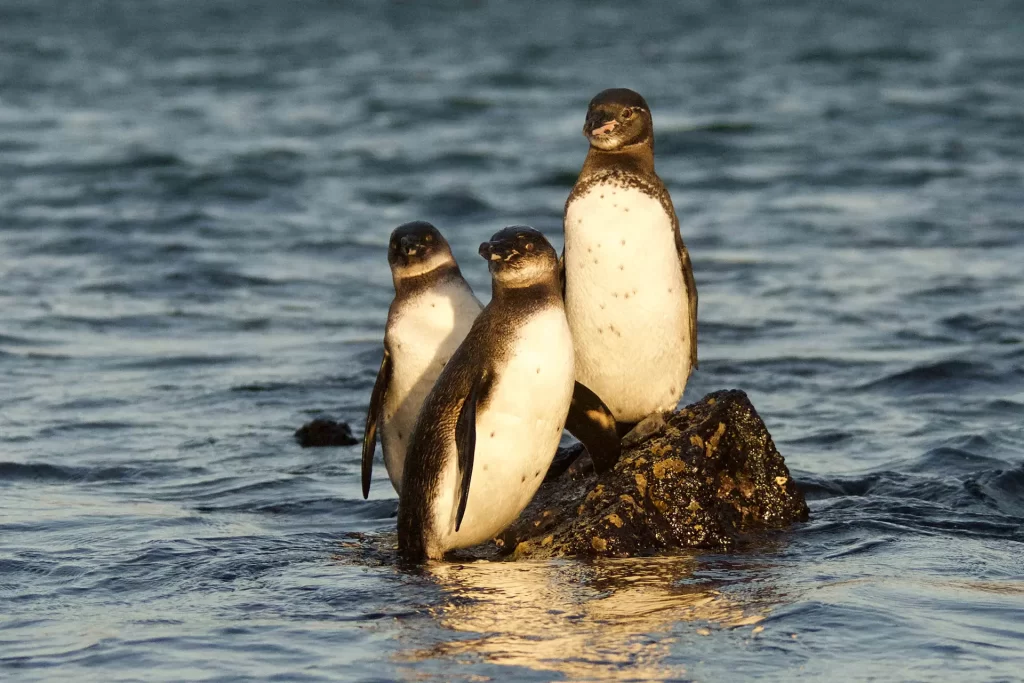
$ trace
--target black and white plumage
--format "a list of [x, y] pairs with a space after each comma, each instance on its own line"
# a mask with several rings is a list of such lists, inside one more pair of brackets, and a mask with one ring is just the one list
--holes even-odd
[[419, 221], [401, 225], [393, 231], [389, 242], [388, 257], [396, 293], [389, 310], [384, 339], [384, 356], [371, 396], [364, 435], [362, 458], [362, 487], [364, 498], [368, 497], [377, 432], [379, 431], [385, 466], [396, 492], [400, 493], [406, 452], [421, 405], [447, 362], [465, 337], [482, 307], [463, 278], [446, 240], [432, 224]]
[[492, 274], [492, 297], [441, 374], [423, 404], [408, 451], [399, 504], [398, 535], [400, 554], [407, 560], [440, 559], [447, 550], [471, 546], [493, 538], [517, 517], [540, 485], [556, 451], [575, 388], [573, 344], [562, 301], [557, 256], [541, 233], [525, 226], [502, 229], [479, 248]]
[[591, 145], [580, 175], [566, 203], [564, 218], [565, 245], [564, 266], [566, 312], [574, 340], [577, 379], [603, 399], [620, 424], [631, 425], [651, 414], [675, 408], [691, 372], [697, 365], [697, 292], [689, 255], [679, 233], [679, 223], [669, 194], [654, 168], [653, 127], [649, 106], [639, 94], [627, 89], [610, 89], [598, 94], [590, 103], [583, 131]]

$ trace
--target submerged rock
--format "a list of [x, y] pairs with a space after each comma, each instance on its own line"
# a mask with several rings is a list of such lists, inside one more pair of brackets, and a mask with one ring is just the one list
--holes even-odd
[[623, 442], [623, 454], [613, 471], [598, 476], [580, 460], [544, 486], [518, 520], [496, 540], [499, 552], [515, 559], [567, 556], [631, 556], [678, 548], [701, 548], [721, 550], [732, 548], [743, 532], [781, 528], [809, 517], [804, 497], [795, 484], [765, 425], [743, 391], [731, 390], [712, 393], [696, 403], [643, 424]]
[[300, 446], [304, 448], [314, 447], [347, 446], [356, 444], [360, 442], [355, 438], [349, 425], [343, 422], [338, 422], [324, 418], [317, 418], [299, 428], [294, 434]]

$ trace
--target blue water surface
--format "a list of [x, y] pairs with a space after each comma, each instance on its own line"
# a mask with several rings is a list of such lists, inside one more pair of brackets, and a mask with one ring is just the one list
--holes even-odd
[[[334, 2], [326, 0], [0, 0], [0, 679], [7, 681], [451, 681], [1020, 680], [1024, 665], [1024, 6], [1015, 0], [586, 2]], [[399, 222], [427, 218], [449, 237], [467, 278], [485, 300], [490, 284], [476, 245], [505, 224], [534, 224], [561, 247], [561, 209], [586, 153], [581, 127], [588, 98], [611, 85], [637, 88], [654, 108], [658, 170], [672, 192], [700, 290], [700, 368], [687, 387], [686, 400], [731, 386], [747, 390], [810, 499], [811, 521], [725, 556], [697, 552], [644, 560], [438, 565], [410, 574], [390, 565], [396, 499], [378, 465], [369, 503], [360, 498], [358, 447], [301, 450], [291, 432], [317, 414], [361, 425], [377, 367], [391, 284], [385, 257], [387, 236]]]

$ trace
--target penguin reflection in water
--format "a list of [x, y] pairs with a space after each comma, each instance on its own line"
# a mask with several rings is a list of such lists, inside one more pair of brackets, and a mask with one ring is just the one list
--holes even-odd
[[690, 258], [679, 232], [679, 224], [669, 193], [655, 171], [653, 129], [650, 109], [641, 95], [629, 89], [609, 89], [600, 93], [590, 102], [583, 131], [590, 145], [584, 165], [564, 209], [564, 234], [565, 307], [574, 342], [577, 379], [606, 401], [623, 432], [650, 415], [676, 408], [690, 374], [697, 366], [697, 293]]
[[[492, 275], [492, 299], [476, 319], [464, 341], [449, 361], [423, 404], [408, 449], [399, 501], [398, 536], [400, 555], [409, 562], [441, 558], [447, 550], [472, 546], [491, 539], [511, 523], [528, 504], [542, 482], [555, 454], [575, 389], [573, 343], [562, 300], [557, 255], [541, 233], [525, 226], [502, 229], [479, 247]], [[618, 443], [608, 413], [585, 411], [580, 419], [591, 418], [593, 434], [610, 433], [614, 443], [605, 444], [618, 455]]]

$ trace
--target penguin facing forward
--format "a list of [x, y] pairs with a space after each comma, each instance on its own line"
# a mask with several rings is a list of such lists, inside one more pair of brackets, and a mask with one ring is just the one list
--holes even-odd
[[426, 222], [418, 221], [400, 225], [391, 234], [388, 250], [388, 260], [394, 281], [395, 297], [389, 309], [384, 340], [384, 355], [372, 392], [364, 433], [362, 456], [362, 490], [364, 498], [368, 497], [377, 434], [379, 430], [386, 470], [396, 491], [400, 494], [406, 453], [421, 405], [447, 362], [465, 337], [482, 307], [463, 277], [446, 240], [434, 226]]
[[697, 362], [697, 293], [690, 258], [679, 231], [679, 224], [669, 193], [654, 169], [653, 122], [648, 104], [639, 94], [629, 89], [608, 89], [591, 99], [583, 131], [590, 145], [582, 170], [566, 203], [564, 217], [565, 248], [563, 257], [566, 314], [573, 335], [577, 378], [607, 403], [623, 432], [650, 414], [674, 409]]
[[407, 562], [440, 559], [447, 550], [472, 546], [493, 538], [513, 521], [536, 493], [556, 451], [575, 388], [573, 343], [562, 300], [557, 255], [541, 233], [525, 226], [502, 229], [480, 247], [480, 254], [488, 261], [492, 279], [492, 297], [443, 371], [423, 404], [409, 447], [399, 503], [398, 536], [400, 554]]

